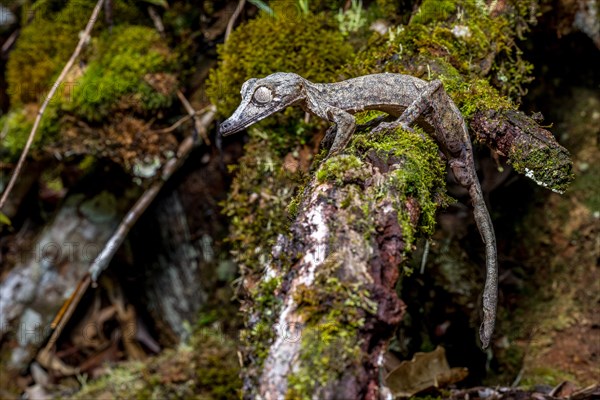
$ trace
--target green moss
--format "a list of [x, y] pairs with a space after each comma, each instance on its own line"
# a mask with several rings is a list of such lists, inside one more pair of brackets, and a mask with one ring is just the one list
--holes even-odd
[[[11, 104], [17, 106], [24, 103], [37, 101], [48, 92], [55, 78], [62, 69], [74, 50], [79, 39], [79, 32], [83, 30], [91, 14], [96, 1], [90, 0], [71, 0], [67, 2], [60, 2], [49, 0], [35, 2], [31, 7], [25, 6], [23, 12], [24, 17], [23, 28], [7, 62], [6, 77]], [[114, 20], [115, 24], [127, 19], [136, 20], [141, 16], [132, 1], [117, 0], [112, 2]], [[106, 25], [104, 17], [100, 17], [95, 25], [94, 34], [102, 30]], [[32, 21], [27, 20], [33, 14]]]
[[478, 111], [482, 111], [488, 109], [500, 110], [509, 109], [514, 109], [515, 105], [510, 102], [505, 96], [501, 96], [495, 88], [484, 78], [474, 78], [470, 81], [466, 81], [452, 66], [446, 65], [445, 73], [438, 77], [444, 83], [444, 88], [448, 93], [456, 104], [464, 118], [468, 120]]
[[203, 329], [195, 332], [189, 345], [181, 345], [175, 350], [166, 350], [159, 356], [140, 362], [126, 362], [108, 370], [107, 375], [95, 381], [84, 384], [80, 392], [74, 395], [73, 399], [108, 398], [126, 398], [141, 399], [156, 398], [223, 399], [238, 399], [241, 388], [241, 383], [235, 343], [218, 331]]
[[241, 26], [232, 33], [228, 41], [218, 49], [220, 60], [218, 68], [211, 72], [207, 85], [207, 93], [212, 103], [217, 105], [220, 116], [229, 116], [240, 102], [239, 91], [243, 82], [252, 77], [263, 77], [271, 73], [280, 71], [295, 72], [312, 81], [325, 82], [338, 79], [337, 70], [349, 60], [353, 52], [351, 46], [345, 42], [343, 37], [333, 22], [324, 16], [309, 15], [297, 15], [293, 18], [275, 18], [263, 13], [256, 18]]
[[286, 171], [281, 160], [271, 148], [269, 142], [258, 136], [253, 131], [250, 142], [245, 147], [246, 153], [240, 160], [240, 164], [229, 169], [236, 174], [228, 200], [223, 203], [223, 211], [230, 219], [230, 233], [229, 237], [236, 259], [248, 273], [253, 272], [259, 273], [262, 267], [261, 263], [265, 261], [272, 247], [275, 243], [277, 234], [286, 232], [290, 222], [286, 217], [286, 209], [294, 196], [294, 188], [298, 183]]
[[477, 109], [514, 107], [506, 97], [518, 101], [524, 93], [522, 86], [531, 80], [532, 65], [521, 59], [520, 50], [515, 43], [515, 28], [518, 23], [509, 16], [514, 14], [512, 2], [506, 5], [507, 10], [499, 15], [491, 15], [490, 10], [485, 4], [472, 0], [451, 1], [447, 0], [425, 0], [408, 25], [392, 28], [388, 35], [374, 39], [364, 51], [358, 54], [353, 66], [349, 68], [349, 74], [356, 75], [379, 72], [405, 73], [429, 80], [437, 78], [443, 79], [447, 90], [467, 118]]
[[455, 13], [458, 5], [456, 1], [452, 0], [426, 0], [421, 3], [411, 22], [413, 24], [420, 25], [424, 25], [441, 20], [445, 20]]
[[511, 154], [509, 154], [509, 161], [516, 171], [529, 177], [539, 184], [560, 193], [565, 191], [573, 180], [572, 165], [569, 156], [564, 154], [564, 149], [560, 148], [555, 148], [548, 146], [539, 148], [535, 148], [530, 145], [524, 144], [516, 144], [511, 150]]
[[328, 181], [332, 181], [337, 185], [342, 185], [346, 182], [359, 179], [360, 175], [364, 175], [362, 169], [363, 163], [359, 158], [353, 155], [341, 155], [329, 158], [321, 164], [316, 173], [317, 180], [321, 183]]
[[293, 399], [310, 397], [319, 388], [326, 386], [328, 382], [339, 379], [348, 368], [361, 362], [362, 356], [360, 336], [358, 331], [364, 324], [365, 313], [376, 313], [377, 305], [369, 300], [370, 293], [363, 287], [363, 282], [350, 283], [341, 281], [335, 276], [339, 265], [336, 261], [336, 255], [332, 254], [326, 262], [320, 267], [310, 288], [302, 285], [295, 294], [294, 300], [304, 318], [305, 326], [302, 333], [299, 370], [289, 376], [286, 398]]
[[123, 25], [103, 33], [98, 40], [96, 51], [83, 75], [74, 88], [71, 101], [66, 101], [63, 107], [81, 117], [93, 121], [103, 119], [116, 109], [131, 109], [139, 112], [150, 111], [170, 105], [174, 93], [177, 85], [168, 85], [162, 93], [151, 86], [145, 79], [149, 74], [167, 72], [174, 67], [173, 60], [167, 47], [154, 29], [140, 26], [129, 26]]
[[[141, 14], [134, 1], [117, 0], [112, 3], [114, 25], [109, 31], [104, 17], [99, 18], [94, 29], [91, 42], [85, 47], [79, 59], [85, 67], [77, 65], [71, 69], [47, 108], [37, 133], [34, 148], [39, 148], [53, 142], [58, 142], [53, 151], [60, 152], [61, 140], [69, 142], [77, 131], [72, 116], [65, 118], [65, 112], [92, 121], [99, 121], [117, 109], [133, 112], [145, 112], [169, 105], [176, 84], [170, 85], [167, 72], [175, 65], [168, 49], [153, 27], [127, 26], [124, 21], [139, 21]], [[24, 22], [24, 26], [8, 61], [6, 75], [12, 110], [5, 120], [8, 124], [8, 132], [3, 145], [2, 157], [15, 158], [21, 151], [26, 141], [38, 109], [33, 103], [39, 104], [46, 95], [75, 48], [81, 31], [89, 17], [96, 2], [91, 0], [73, 0], [66, 2], [45, 0], [35, 2], [31, 8], [24, 6], [24, 15], [34, 16]], [[145, 81], [150, 78], [161, 86], [160, 90], [156, 90]], [[94, 140], [86, 136], [86, 140], [80, 140], [77, 144], [88, 143]], [[163, 73], [159, 78], [155, 72]]]
[[[397, 194], [398, 206], [401, 207], [409, 196], [415, 198], [421, 208], [421, 216], [418, 225], [419, 231], [425, 234], [432, 234], [435, 227], [435, 213], [438, 207], [447, 203], [448, 198], [445, 194], [445, 166], [438, 154], [438, 147], [432, 139], [417, 128], [412, 132], [408, 132], [399, 128], [394, 131], [374, 136], [369, 133], [362, 133], [356, 134], [350, 145], [351, 152], [355, 154], [366, 154], [369, 149], [385, 159], [392, 157], [396, 158], [399, 166], [393, 173], [386, 190], [392, 190]], [[410, 214], [405, 210], [399, 209], [398, 214], [404, 229], [403, 234], [407, 244], [411, 244], [415, 236], [413, 230], [408, 228], [414, 224], [408, 220]]]
[[[0, 156], [2, 159], [13, 160], [19, 157], [27, 141], [35, 120], [37, 109], [34, 105], [25, 107], [13, 107], [11, 111], [6, 115], [0, 118], [0, 130], [5, 129], [6, 135], [2, 141], [0, 148]], [[32, 148], [36, 149], [41, 147], [56, 137], [59, 128], [57, 123], [58, 119], [57, 113], [55, 108], [49, 107], [38, 129], [38, 133], [34, 139]]]

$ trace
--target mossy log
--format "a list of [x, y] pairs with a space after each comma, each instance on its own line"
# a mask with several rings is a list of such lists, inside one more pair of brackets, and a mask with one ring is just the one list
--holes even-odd
[[[379, 371], [387, 343], [404, 313], [404, 305], [397, 295], [395, 288], [400, 272], [398, 268], [412, 248], [416, 232], [434, 207], [428, 205], [441, 199], [440, 182], [435, 178], [443, 168], [437, 157], [436, 147], [431, 141], [413, 133], [398, 131], [372, 138], [366, 133], [357, 135], [352, 142], [349, 153], [326, 160], [305, 187], [289, 237], [282, 236], [272, 250], [273, 258], [266, 263], [258, 296], [273, 296], [280, 307], [275, 310], [255, 308], [250, 329], [265, 323], [265, 317], [274, 322], [274, 331], [253, 339], [262, 341], [264, 360], [255, 360], [263, 364], [257, 376], [248, 376], [246, 398], [252, 398], [258, 393], [265, 398], [378, 398], [380, 391]], [[280, 282], [275, 293], [269, 293], [271, 280]], [[403, 143], [401, 150], [391, 147], [391, 143]], [[255, 349], [262, 347], [254, 342]]]

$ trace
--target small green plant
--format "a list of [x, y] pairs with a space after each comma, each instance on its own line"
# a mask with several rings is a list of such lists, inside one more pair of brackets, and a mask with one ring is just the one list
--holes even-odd
[[298, 0], [298, 6], [302, 14], [306, 15], [310, 12], [309, 7], [309, 0]]
[[261, 0], [249, 0], [249, 2], [261, 10], [271, 16], [276, 16], [272, 8], [265, 2]]
[[362, 0], [352, 0], [350, 9], [344, 12], [341, 8], [336, 16], [336, 19], [339, 25], [339, 29], [343, 35], [347, 35], [360, 29], [366, 24], [367, 20], [365, 15], [363, 11]]

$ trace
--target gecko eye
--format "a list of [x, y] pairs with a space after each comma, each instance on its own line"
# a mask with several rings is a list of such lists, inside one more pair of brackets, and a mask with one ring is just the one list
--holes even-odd
[[262, 86], [257, 89], [254, 93], [254, 99], [257, 103], [261, 104], [265, 104], [271, 102], [273, 98], [273, 97], [272, 93], [270, 89], [264, 86]]

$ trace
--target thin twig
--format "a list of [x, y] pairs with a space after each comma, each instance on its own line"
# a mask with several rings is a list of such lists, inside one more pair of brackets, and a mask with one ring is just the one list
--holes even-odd
[[3, 55], [8, 52], [8, 51], [12, 46], [16, 40], [21, 30], [17, 29], [16, 28], [9, 37], [3, 44], [0, 50], [0, 54]]
[[428, 240], [426, 240], [425, 244], [422, 258], [421, 263], [420, 270], [420, 274], [424, 274], [425, 268], [427, 261], [428, 256], [430, 248], [430, 241]]
[[238, 4], [231, 17], [226, 28], [224, 41], [227, 41], [232, 31], [236, 21], [241, 13], [243, 9], [245, 4], [245, 0], [239, 0]]
[[160, 16], [157, 12], [154, 7], [150, 6], [148, 9], [148, 13], [154, 24], [156, 29], [159, 33], [162, 38], [165, 38], [165, 30], [164, 25]]
[[203, 129], [202, 124], [199, 117], [198, 118], [198, 113], [193, 107], [187, 99], [179, 89], [177, 95], [179, 99], [188, 113], [189, 117], [190, 115], [194, 120], [194, 124], [196, 133], [200, 135], [204, 141], [206, 145], [210, 145], [210, 141], [207, 134], [206, 129]]
[[35, 121], [25, 146], [22, 152], [16, 167], [7, 186], [4, 191], [0, 200], [0, 210], [3, 207], [22, 169], [26, 158], [34, 139], [42, 117], [49, 103], [56, 92], [82, 50], [84, 45], [89, 39], [91, 31], [97, 19], [104, 0], [98, 0], [90, 18], [73, 54], [61, 72], [51, 89], [37, 114]]
[[176, 121], [175, 123], [170, 126], [166, 128], [154, 130], [150, 130], [146, 131], [147, 133], [156, 134], [164, 134], [172, 132], [184, 123], [191, 119], [193, 117], [190, 115], [185, 115], [185, 116]]

